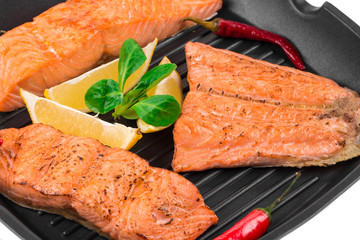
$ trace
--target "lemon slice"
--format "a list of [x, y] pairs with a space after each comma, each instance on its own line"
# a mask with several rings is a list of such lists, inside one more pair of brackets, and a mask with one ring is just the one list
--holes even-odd
[[[91, 112], [86, 105], [84, 100], [86, 92], [90, 87], [92, 85], [99, 80], [104, 79], [111, 79], [118, 80], [118, 64], [119, 58], [106, 64], [104, 64], [75, 78], [53, 87], [45, 90], [44, 95], [47, 99], [49, 99], [59, 103], [73, 108], [83, 112]], [[133, 73], [127, 80], [124, 87], [124, 91], [125, 93], [136, 85], [140, 79], [145, 73], [148, 69], [150, 63], [156, 46], [159, 39], [155, 39], [154, 41], [150, 43], [145, 47], [143, 49], [147, 59], [142, 66]]]
[[42, 123], [50, 125], [58, 129], [64, 133], [84, 137], [89, 137], [97, 139], [105, 145], [112, 147], [118, 147], [129, 150], [142, 136], [138, 129], [125, 126], [121, 124], [112, 124], [95, 117], [74, 109], [49, 100], [45, 98], [39, 97], [20, 88], [20, 93], [30, 114], [33, 123]]
[[[181, 83], [181, 78], [179, 74], [178, 74], [176, 70], [174, 70], [169, 76], [165, 78], [157, 85], [153, 88], [148, 91], [147, 94], [149, 97], [155, 95], [170, 95], [174, 97], [178, 102], [181, 107], [183, 99], [183, 95]], [[149, 133], [159, 131], [164, 129], [168, 127], [157, 127], [150, 125], [146, 123], [143, 120], [139, 119], [137, 121], [137, 125], [142, 133]], [[169, 59], [165, 56], [159, 64], [171, 63]]]

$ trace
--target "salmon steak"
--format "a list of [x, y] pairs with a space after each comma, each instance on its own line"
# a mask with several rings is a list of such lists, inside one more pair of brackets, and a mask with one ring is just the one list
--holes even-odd
[[17, 203], [23, 206], [59, 214], [76, 221], [112, 239], [195, 239], [218, 220], [216, 215], [204, 203], [203, 199], [198, 190], [192, 183], [176, 173], [170, 171], [149, 166], [148, 162], [131, 152], [118, 148], [111, 148], [103, 145], [95, 139], [66, 135], [51, 126], [42, 124], [33, 124], [20, 129], [11, 128], [0, 130], [0, 137], [3, 141], [0, 151], [0, 193]]
[[359, 115], [360, 99], [357, 93], [351, 90], [341, 87], [332, 80], [293, 68], [277, 65], [226, 50], [219, 49], [200, 43], [188, 42], [185, 47], [190, 90], [184, 101], [180, 118], [176, 122], [173, 132], [174, 136], [175, 150], [172, 165], [175, 172], [198, 171], [213, 168], [224, 168], [250, 166], [264, 167], [273, 166], [300, 167], [311, 166], [325, 166], [353, 158], [360, 155], [359, 134]]
[[129, 38], [135, 39], [140, 45], [144, 46], [156, 38], [162, 40], [175, 34], [181, 30], [190, 26], [190, 23], [182, 23], [185, 17], [192, 16], [204, 19], [213, 16], [222, 6], [222, 0], [104, 0], [100, 1], [86, 0], [69, 0], [53, 7], [36, 17], [32, 21], [19, 26], [0, 36], [0, 112], [11, 111], [24, 106], [18, 90], [22, 88], [39, 96], [43, 95], [44, 90], [75, 77], [87, 71], [100, 62], [107, 56], [118, 56], [123, 41]]

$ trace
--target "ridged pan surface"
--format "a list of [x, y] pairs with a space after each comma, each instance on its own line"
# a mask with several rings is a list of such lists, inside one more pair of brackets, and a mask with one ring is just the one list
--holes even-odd
[[[225, 0], [223, 7], [218, 16], [255, 25], [285, 36], [298, 48], [307, 66], [307, 70], [333, 79], [343, 86], [348, 87], [360, 92], [360, 85], [356, 80], [360, 74], [358, 66], [360, 62], [360, 31], [358, 26], [327, 2], [323, 7], [317, 9], [309, 5], [303, 0]], [[267, 206], [281, 194], [294, 176], [297, 169], [289, 168], [237, 168], [233, 169], [217, 169], [201, 172], [181, 174], [198, 187], [205, 200], [206, 204], [214, 210], [219, 218], [219, 222], [206, 231], [199, 239], [211, 239], [225, 231], [254, 208]], [[360, 159], [356, 158], [330, 167], [312, 167], [301, 169], [302, 175], [291, 192], [275, 210], [271, 226], [261, 239], [278, 239], [295, 229], [330, 203], [360, 178]], [[189, 89], [186, 78], [187, 72], [184, 49], [186, 42], [193, 41], [205, 43], [215, 47], [230, 50], [281, 65], [292, 66], [280, 48], [272, 44], [240, 39], [231, 39], [221, 38], [202, 28], [196, 26], [160, 43], [156, 49], [151, 67], [157, 65], [163, 56], [168, 56], [171, 61], [177, 64], [185, 95]], [[49, 239], [53, 240], [76, 239], [105, 239], [79, 224], [60, 216], [23, 208], [0, 195], [0, 219], [25, 239]], [[171, 170], [171, 162], [174, 148], [173, 144], [172, 127], [161, 132], [144, 135], [131, 151], [148, 160], [150, 165]], [[26, 21], [60, 1], [28, 0], [0, 0], [0, 28], [7, 30]], [[31, 123], [26, 108], [9, 113], [0, 113], [0, 128], [21, 127]], [[105, 120], [112, 121], [110, 115], [104, 115]], [[330, 34], [335, 31], [339, 33], [332, 39]]]

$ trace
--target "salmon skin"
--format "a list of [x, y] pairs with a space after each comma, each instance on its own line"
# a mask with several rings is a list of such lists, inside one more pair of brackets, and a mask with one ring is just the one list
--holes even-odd
[[174, 171], [178, 172], [187, 171], [199, 171], [212, 168], [223, 168], [247, 166], [256, 166], [260, 167], [275, 166], [300, 167], [309, 166], [325, 166], [356, 157], [360, 154], [359, 135], [359, 113], [360, 99], [354, 91], [341, 87], [331, 80], [313, 74], [288, 67], [280, 66], [229, 51], [215, 48], [204, 44], [188, 42], [185, 48], [188, 70], [188, 78], [190, 90], [184, 101], [181, 115], [175, 124], [174, 131], [175, 152], [172, 164]]
[[13, 128], [0, 130], [0, 137], [4, 142], [0, 149], [0, 193], [19, 204], [23, 206], [59, 214], [76, 221], [112, 239], [195, 239], [219, 219], [204, 203], [203, 199], [198, 190], [193, 184], [178, 174], [167, 170], [150, 167], [146, 161], [135, 154], [119, 148], [110, 148], [93, 139], [66, 135], [50, 126], [41, 124], [33, 124], [20, 129]]
[[156, 38], [160, 40], [173, 35], [192, 24], [183, 23], [182, 19], [189, 16], [201, 18], [208, 18], [216, 13], [222, 6], [222, 0], [104, 0], [100, 1], [86, 0], [69, 0], [53, 7], [38, 16], [31, 22], [26, 23], [7, 32], [0, 37], [0, 111], [11, 111], [24, 106], [18, 90], [22, 88], [39, 96], [43, 95], [44, 90], [77, 76], [87, 71], [105, 56], [118, 56], [123, 41], [129, 38], [134, 38], [142, 47]]

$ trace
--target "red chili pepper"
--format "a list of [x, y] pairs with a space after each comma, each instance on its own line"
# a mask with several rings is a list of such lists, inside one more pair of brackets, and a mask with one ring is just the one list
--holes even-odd
[[238, 222], [232, 227], [221, 235], [215, 238], [214, 240], [227, 240], [225, 239], [232, 240], [255, 240], [261, 237], [265, 232], [269, 226], [271, 222], [271, 213], [277, 204], [282, 201], [282, 200], [292, 187], [301, 174], [298, 171], [295, 178], [288, 187], [283, 194], [270, 205], [265, 208], [258, 208], [253, 210], [244, 218]]
[[254, 26], [228, 20], [225, 20], [220, 18], [216, 18], [212, 21], [204, 21], [193, 17], [189, 17], [184, 19], [184, 21], [189, 20], [194, 22], [210, 30], [215, 34], [222, 37], [246, 38], [252, 40], [271, 42], [280, 46], [292, 62], [298, 69], [302, 70], [306, 69], [298, 52], [294, 46], [287, 40], [283, 37], [274, 33], [254, 27]]
[[0, 141], [0, 147], [3, 143], [3, 140], [1, 138]]

